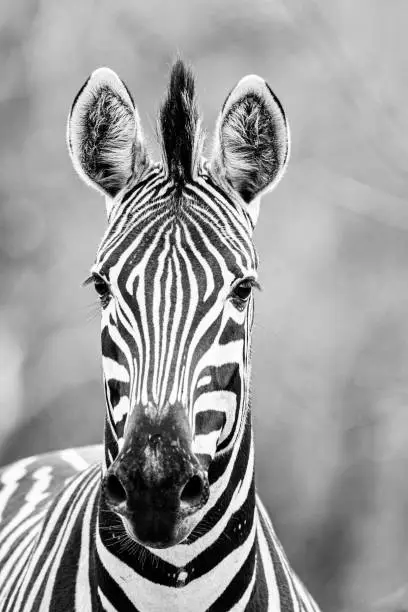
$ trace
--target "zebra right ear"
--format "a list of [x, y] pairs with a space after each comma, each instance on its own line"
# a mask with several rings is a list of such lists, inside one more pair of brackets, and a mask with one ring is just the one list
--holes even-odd
[[116, 74], [108, 68], [101, 68], [94, 71], [79, 92], [74, 100], [68, 119], [67, 132], [68, 147], [74, 167], [83, 180], [110, 198], [114, 198], [135, 175], [139, 174], [148, 161], [137, 110], [126, 86]]
[[255, 224], [258, 217], [260, 197], [266, 192], [274, 188], [282, 177], [288, 161], [290, 148], [290, 138], [289, 127], [281, 104], [264, 79], [255, 75], [249, 75], [240, 80], [227, 97], [217, 122], [211, 166], [213, 170], [220, 178], [225, 180], [242, 199], [242, 203]]

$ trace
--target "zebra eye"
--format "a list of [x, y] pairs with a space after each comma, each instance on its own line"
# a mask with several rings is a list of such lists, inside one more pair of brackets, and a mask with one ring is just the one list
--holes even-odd
[[93, 277], [94, 286], [103, 307], [107, 305], [109, 301], [111, 296], [110, 289], [109, 285], [103, 278], [96, 274], [94, 274]]
[[234, 287], [232, 291], [231, 296], [236, 305], [239, 309], [243, 309], [250, 296], [252, 291], [253, 283], [249, 280], [244, 280], [238, 284]]

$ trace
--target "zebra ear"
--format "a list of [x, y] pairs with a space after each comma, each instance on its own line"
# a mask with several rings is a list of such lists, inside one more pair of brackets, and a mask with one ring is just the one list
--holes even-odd
[[277, 185], [283, 174], [289, 157], [290, 145], [289, 127], [282, 106], [266, 82], [260, 76], [250, 75], [240, 80], [236, 86], [230, 93], [225, 102], [217, 122], [211, 165], [214, 172], [224, 178], [241, 197], [247, 206], [247, 210], [255, 224], [258, 216], [260, 196]]
[[75, 98], [68, 118], [67, 133], [68, 148], [74, 167], [83, 180], [110, 198], [114, 198], [135, 174], [138, 174], [147, 161], [138, 113], [127, 87], [113, 71], [107, 68], [100, 68], [92, 73]]

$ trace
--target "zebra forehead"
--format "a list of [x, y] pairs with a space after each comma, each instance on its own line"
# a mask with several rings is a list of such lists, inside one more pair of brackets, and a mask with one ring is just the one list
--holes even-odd
[[114, 267], [121, 271], [130, 273], [136, 266], [157, 262], [166, 255], [186, 254], [192, 267], [205, 265], [205, 261], [213, 260], [237, 277], [243, 276], [247, 271], [256, 269], [258, 261], [251, 234], [251, 226], [244, 214], [234, 204], [203, 181], [203, 185], [190, 183], [179, 195], [172, 191], [163, 198], [156, 198], [150, 192], [148, 200], [138, 193], [132, 201], [124, 197], [122, 209], [117, 211], [100, 245], [97, 256], [97, 266], [100, 273], [108, 275], [110, 270]]

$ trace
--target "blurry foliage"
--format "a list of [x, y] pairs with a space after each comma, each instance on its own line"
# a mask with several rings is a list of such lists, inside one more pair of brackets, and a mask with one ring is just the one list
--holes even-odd
[[293, 145], [291, 166], [280, 188], [265, 199], [256, 238], [260, 253], [263, 291], [257, 298], [253, 375], [259, 488], [272, 514], [278, 532], [292, 562], [326, 611], [405, 610], [408, 597], [402, 587], [408, 575], [408, 490], [405, 477], [408, 466], [408, 291], [407, 128], [407, 2], [302, 0], [174, 2], [88, 1], [3, 0], [0, 12], [0, 266], [2, 282], [0, 296], [0, 464], [30, 453], [101, 440], [103, 424], [103, 398], [100, 380], [98, 323], [92, 292], [79, 286], [87, 273], [105, 225], [103, 201], [75, 177], [65, 147], [65, 120], [71, 101], [89, 73], [98, 65], [109, 65], [125, 79], [136, 98], [154, 152], [159, 151], [154, 136], [155, 115], [172, 59], [178, 51], [195, 65], [204, 115], [209, 134], [228, 89], [243, 75], [254, 71], [265, 77], [282, 100], [291, 122]]

